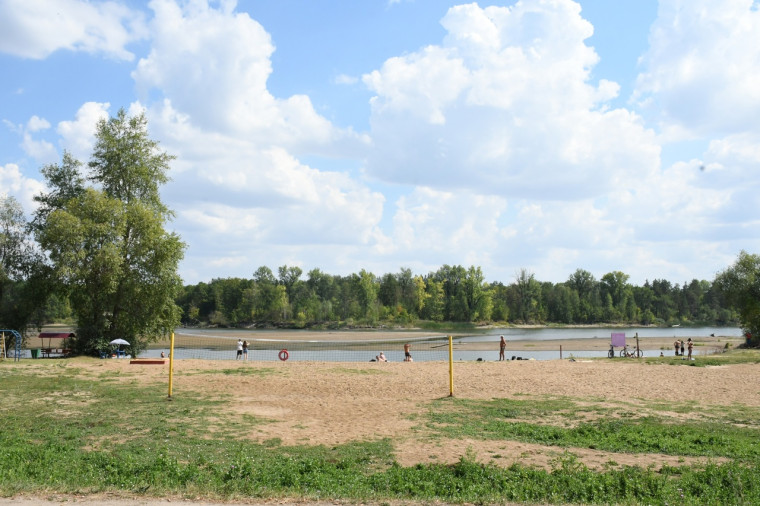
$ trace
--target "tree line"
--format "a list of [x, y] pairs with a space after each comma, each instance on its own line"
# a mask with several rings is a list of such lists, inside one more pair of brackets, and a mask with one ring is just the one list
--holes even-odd
[[285, 265], [278, 268], [276, 274], [267, 266], [258, 267], [251, 278], [222, 278], [183, 287], [176, 301], [182, 311], [184, 325], [244, 326], [257, 323], [300, 327], [329, 324], [347, 324], [374, 326], [380, 324], [408, 324], [419, 321], [476, 323], [485, 322], [504, 322], [524, 324], [583, 324], [622, 323], [640, 325], [704, 324], [709, 325], [736, 324], [738, 315], [715, 282], [697, 279], [680, 284], [658, 279], [636, 286], [628, 282], [630, 276], [620, 271], [609, 272], [597, 280], [588, 270], [578, 269], [563, 282], [555, 283], [538, 280], [534, 274], [525, 269], [520, 269], [510, 283], [486, 282], [481, 268], [445, 265], [426, 275], [413, 274], [410, 269], [402, 268], [399, 272], [375, 275], [365, 270], [345, 276], [328, 274], [316, 268], [304, 274], [301, 268]]

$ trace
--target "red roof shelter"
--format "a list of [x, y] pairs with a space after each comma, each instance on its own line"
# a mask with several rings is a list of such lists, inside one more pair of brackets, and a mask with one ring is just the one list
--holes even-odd
[[[41, 351], [43, 357], [49, 357], [52, 355], [68, 355], [70, 351], [66, 346], [66, 338], [75, 337], [75, 333], [71, 332], [41, 332], [38, 337], [40, 338], [43, 347]], [[55, 348], [52, 344], [54, 339], [61, 340]], [[45, 348], [45, 339], [49, 340]]]

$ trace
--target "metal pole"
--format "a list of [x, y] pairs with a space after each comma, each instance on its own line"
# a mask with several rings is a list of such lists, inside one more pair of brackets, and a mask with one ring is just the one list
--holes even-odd
[[449, 382], [450, 392], [449, 396], [453, 398], [454, 392], [453, 366], [453, 340], [452, 336], [448, 336], [449, 342]]
[[169, 365], [169, 376], [168, 395], [168, 399], [171, 400], [172, 398], [173, 376], [173, 370], [174, 348], [174, 339], [175, 337], [174, 332], [171, 332], [170, 339]]

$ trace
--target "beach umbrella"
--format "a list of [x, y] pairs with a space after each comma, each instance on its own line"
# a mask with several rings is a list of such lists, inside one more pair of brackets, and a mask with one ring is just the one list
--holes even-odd
[[123, 339], [119, 338], [120, 339], [115, 339], [111, 341], [110, 340], [110, 344], [115, 345], [129, 345], [130, 343]]

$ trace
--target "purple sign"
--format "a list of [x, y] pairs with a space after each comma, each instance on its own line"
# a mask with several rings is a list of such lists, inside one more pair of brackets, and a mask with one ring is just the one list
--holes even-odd
[[611, 343], [613, 347], [623, 347], [625, 346], [625, 342], [626, 336], [624, 332], [622, 333], [617, 333], [613, 332], [612, 334], [611, 332]]

